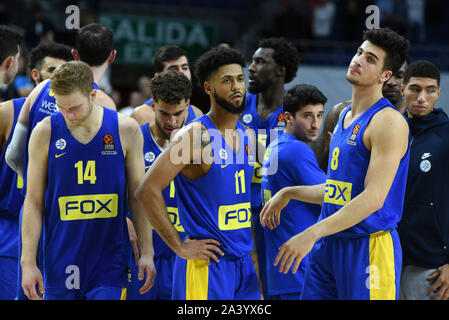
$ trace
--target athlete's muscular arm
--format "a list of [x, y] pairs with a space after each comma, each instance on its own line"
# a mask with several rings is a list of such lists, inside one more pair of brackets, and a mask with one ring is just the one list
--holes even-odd
[[17, 123], [15, 127], [11, 141], [6, 152], [5, 159], [9, 166], [16, 172], [23, 177], [23, 161], [25, 150], [26, 141], [27, 129], [29, 118], [30, 111], [36, 99], [41, 91], [43, 87], [49, 80], [45, 80], [36, 87], [33, 90], [29, 95], [23, 105], [20, 112]]
[[139, 125], [140, 126], [141, 126], [147, 123], [152, 123], [154, 119], [154, 112], [152, 108], [146, 104], [143, 104], [143, 105], [136, 107], [132, 113], [131, 113], [130, 117], [136, 120]]
[[280, 215], [284, 207], [287, 206], [290, 200], [296, 200], [321, 205], [322, 203], [325, 191], [325, 184], [319, 184], [321, 185], [307, 186], [306, 185], [286, 187], [278, 191], [265, 205], [260, 214], [260, 222], [263, 227], [268, 226], [271, 230], [280, 224]]
[[[30, 161], [28, 171], [28, 187], [32, 188], [31, 192], [27, 192], [24, 202], [21, 233], [22, 241], [22, 254], [21, 258], [22, 276], [22, 286], [25, 294], [29, 299], [38, 300], [42, 300], [42, 295], [44, 291], [43, 277], [36, 264], [37, 247], [42, 229], [42, 225], [45, 201], [45, 192], [47, 180], [48, 160], [48, 151], [51, 132], [50, 118], [47, 117], [35, 127], [30, 138], [29, 149], [29, 153]], [[39, 293], [36, 292], [36, 283], [39, 287]]]
[[144, 280], [144, 272], [147, 276], [144, 284], [139, 291], [142, 294], [146, 293], [153, 285], [156, 274], [153, 258], [154, 254], [152, 239], [152, 230], [151, 225], [146, 217], [142, 207], [135, 197], [135, 192], [138, 185], [144, 174], [144, 161], [142, 152], [143, 148], [143, 137], [140, 128], [134, 120], [119, 114], [119, 125], [120, 137], [125, 155], [126, 179], [128, 191], [128, 200], [130, 211], [136, 230], [141, 255], [138, 264], [139, 271], [138, 276], [139, 280]]
[[137, 198], [141, 203], [148, 215], [152, 225], [161, 237], [174, 252], [182, 258], [187, 259], [202, 259], [209, 263], [210, 258], [217, 262], [219, 261], [215, 253], [224, 254], [218, 247], [220, 243], [214, 239], [190, 240], [182, 241], [178, 233], [170, 220], [166, 207], [162, 192], [180, 172], [189, 177], [202, 170], [204, 166], [202, 162], [202, 155], [208, 153], [203, 151], [211, 142], [206, 139], [202, 139], [202, 127], [200, 123], [194, 122], [178, 131], [174, 136], [170, 145], [157, 158], [145, 175], [137, 190]]
[[340, 232], [353, 226], [360, 222], [376, 211], [382, 208], [392, 185], [401, 160], [408, 148], [408, 138], [409, 130], [406, 122], [402, 115], [390, 108], [386, 108], [375, 115], [366, 129], [363, 138], [365, 145], [371, 152], [370, 160], [365, 180], [365, 187], [363, 191], [335, 213], [323, 220], [313, 225], [301, 233], [293, 237], [282, 245], [275, 260], [275, 266], [280, 262], [280, 271], [287, 273], [294, 260], [296, 260], [293, 269], [293, 274], [297, 271], [300, 261], [311, 249], [317, 239]]

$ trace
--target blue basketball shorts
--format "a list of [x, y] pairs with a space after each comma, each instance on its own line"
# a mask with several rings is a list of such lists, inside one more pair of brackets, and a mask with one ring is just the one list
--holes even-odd
[[102, 286], [100, 287], [96, 287], [86, 292], [82, 292], [81, 290], [70, 290], [69, 292], [65, 291], [60, 293], [53, 292], [44, 294], [44, 300], [126, 300], [127, 294], [127, 288], [115, 287]]
[[155, 268], [157, 273], [153, 287], [146, 293], [142, 295], [139, 292], [140, 287], [145, 283], [146, 277], [141, 282], [138, 278], [138, 268], [135, 262], [134, 254], [131, 254], [130, 262], [131, 274], [131, 280], [128, 286], [128, 291], [127, 300], [171, 300], [172, 294], [173, 269], [176, 255], [172, 255], [167, 257], [158, 257], [154, 259]]
[[260, 293], [257, 276], [251, 256], [248, 254], [243, 257], [235, 259], [227, 259], [222, 257], [219, 263], [212, 261], [209, 266], [204, 260], [186, 260], [177, 256], [175, 262], [173, 280], [173, 300], [260, 300]]
[[368, 236], [356, 236], [340, 237], [330, 236], [319, 239], [315, 244], [309, 255], [309, 262], [306, 269], [303, 289], [301, 295], [301, 299], [308, 300], [318, 300], [322, 299], [329, 300], [335, 299], [352, 300], [397, 300], [399, 296], [399, 287], [402, 258], [402, 253], [398, 234], [396, 230], [377, 232]]

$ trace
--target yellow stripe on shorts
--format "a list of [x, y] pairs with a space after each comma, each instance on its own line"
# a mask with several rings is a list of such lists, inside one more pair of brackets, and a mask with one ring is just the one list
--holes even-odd
[[127, 288], [125, 287], [123, 288], [122, 288], [120, 300], [126, 300], [127, 296]]
[[370, 235], [369, 245], [370, 283], [370, 300], [396, 300], [395, 266], [393, 242], [390, 231], [382, 231]]
[[187, 260], [186, 281], [186, 300], [207, 300], [208, 294], [208, 285], [209, 271], [209, 267], [205, 261], [197, 259], [195, 260]]

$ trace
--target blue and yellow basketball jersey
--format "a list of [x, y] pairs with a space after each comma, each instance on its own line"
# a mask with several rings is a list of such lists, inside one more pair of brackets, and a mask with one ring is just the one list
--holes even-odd
[[79, 290], [86, 291], [99, 286], [125, 287], [127, 282], [127, 273], [130, 245], [126, 221], [127, 200], [126, 193], [125, 161], [119, 134], [117, 112], [103, 107], [103, 118], [101, 128], [89, 143], [82, 144], [73, 137], [68, 129], [61, 113], [51, 115], [51, 136], [48, 154], [48, 178], [45, 201], [44, 227], [43, 231], [44, 273], [46, 292], [51, 293], [68, 290], [66, 281], [72, 270], [79, 270]]
[[19, 232], [18, 223], [21, 207], [24, 199], [20, 192], [20, 191], [23, 186], [23, 181], [8, 165], [5, 160], [5, 156], [6, 150], [11, 140], [18, 117], [26, 98], [19, 98], [14, 100], [13, 98], [14, 112], [13, 124], [9, 136], [1, 153], [0, 162], [0, 256], [18, 257], [18, 240]]
[[[363, 135], [367, 126], [374, 115], [381, 110], [388, 107], [395, 109], [387, 99], [382, 98], [361, 115], [348, 128], [343, 128], [343, 121], [347, 113], [351, 109], [351, 105], [342, 113], [334, 130], [330, 145], [328, 172], [326, 187], [320, 220], [330, 216], [350, 201], [364, 190], [364, 183], [370, 159], [370, 151], [366, 149], [363, 140]], [[381, 231], [394, 230], [401, 217], [402, 213], [408, 169], [409, 157], [409, 147], [407, 152], [401, 160], [391, 188], [383, 207], [356, 225], [339, 233], [343, 236], [347, 234], [368, 235]]]
[[[326, 179], [325, 173], [320, 169], [314, 152], [307, 144], [299, 140], [293, 135], [283, 132], [278, 139], [272, 142], [268, 147], [265, 154], [262, 170], [262, 200], [264, 204], [280, 190], [286, 187], [300, 185], [315, 185], [324, 183]], [[268, 289], [269, 295], [278, 295], [301, 292], [307, 257], [304, 257], [296, 274], [283, 274], [273, 264], [281, 246], [293, 236], [303, 231], [318, 221], [321, 209], [319, 205], [293, 200], [282, 210], [281, 224], [272, 230], [264, 227], [264, 235], [267, 261], [266, 262]]]
[[[184, 229], [180, 222], [175, 194], [175, 185], [173, 180], [168, 187], [164, 189], [162, 193], [166, 204], [167, 210], [173, 225], [180, 235], [182, 239], [185, 237]], [[145, 163], [145, 171], [147, 171], [155, 160], [161, 153], [163, 151], [154, 139], [149, 128], [149, 124], [146, 124], [141, 127], [144, 139], [144, 144], [143, 148]], [[171, 256], [175, 254], [161, 238], [155, 230], [153, 230], [153, 236], [154, 258]]]
[[[259, 116], [257, 110], [257, 94], [253, 94], [247, 93], [245, 101], [245, 110], [240, 117], [243, 124], [255, 132], [258, 143], [267, 147], [271, 141], [276, 139], [276, 137], [271, 135], [273, 132], [269, 130], [283, 131], [285, 127], [285, 123], [283, 115], [283, 108], [281, 104], [278, 109], [277, 109], [266, 119], [262, 121]], [[254, 174], [252, 179], [251, 192], [252, 193], [251, 197], [252, 207], [262, 209], [261, 188], [262, 176], [261, 172], [262, 170], [262, 165], [256, 162], [254, 168]], [[256, 212], [253, 214], [257, 214], [260, 212]]]
[[205, 239], [210, 238], [218, 240], [221, 244], [221, 248], [225, 254], [224, 258], [238, 258], [248, 254], [253, 248], [251, 232], [251, 193], [250, 184], [253, 171], [253, 150], [243, 126], [238, 121], [236, 128], [239, 134], [239, 148], [237, 154], [227, 145], [224, 139], [206, 114], [194, 120], [203, 124], [208, 130], [210, 134], [213, 153], [213, 163], [208, 173], [199, 179], [191, 180], [180, 174], [175, 178], [176, 193], [180, 219], [187, 235], [193, 239]]
[[[51, 81], [50, 79], [42, 88], [30, 109], [27, 131], [26, 142], [24, 154], [24, 172], [23, 172], [25, 184], [24, 188], [22, 189], [22, 193], [25, 197], [26, 189], [26, 181], [28, 158], [28, 146], [32, 131], [37, 124], [39, 122], [48, 116], [59, 111], [53, 92], [50, 87]], [[94, 81], [94, 89], [100, 89], [98, 85]]]

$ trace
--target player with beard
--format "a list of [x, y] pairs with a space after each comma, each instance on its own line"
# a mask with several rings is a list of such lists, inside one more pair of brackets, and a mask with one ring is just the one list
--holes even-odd
[[292, 273], [296, 272], [303, 257], [310, 252], [301, 299], [398, 299], [402, 254], [396, 226], [402, 214], [409, 159], [409, 130], [405, 119], [382, 94], [382, 86], [401, 66], [407, 55], [409, 42], [391, 29], [370, 29], [364, 33], [364, 39], [350, 63], [346, 77], [353, 87], [351, 105], [342, 112], [331, 139], [329, 164], [326, 183], [313, 186], [295, 186], [282, 189], [266, 204], [260, 215], [261, 223], [271, 229], [278, 225], [280, 211], [293, 199], [323, 205], [318, 222], [290, 239], [281, 246], [274, 263], [286, 274], [293, 265]]
[[[249, 85], [245, 105], [245, 110], [241, 117], [241, 122], [255, 133], [257, 143], [257, 160], [251, 185], [251, 209], [256, 221], [262, 208], [261, 189], [262, 174], [261, 173], [263, 157], [267, 145], [277, 137], [270, 135], [271, 130], [284, 130], [285, 126], [282, 109], [282, 102], [285, 91], [284, 86], [295, 78], [300, 62], [296, 48], [282, 38], [268, 38], [260, 41], [259, 47], [253, 55], [251, 64], [248, 69], [249, 73]], [[265, 260], [265, 243], [262, 230], [259, 223], [253, 225], [257, 257], [255, 261], [258, 271], [264, 298], [268, 300]]]
[[[210, 96], [211, 108], [207, 114], [198, 118], [177, 132], [167, 149], [162, 152], [148, 171], [138, 188], [137, 195], [158, 234], [177, 255], [175, 265], [173, 284], [173, 299], [181, 300], [202, 299], [214, 300], [219, 299], [260, 299], [257, 277], [250, 253], [253, 248], [251, 232], [251, 196], [250, 183], [253, 172], [252, 145], [243, 126], [238, 120], [240, 114], [243, 110], [246, 87], [243, 69], [245, 65], [244, 57], [237, 50], [223, 47], [215, 47], [201, 56], [196, 63], [195, 70], [206, 92]], [[170, 220], [162, 192], [174, 178], [180, 220], [188, 237], [184, 242]]]

